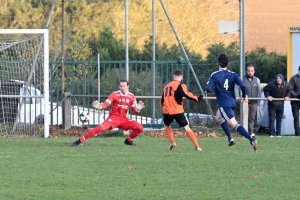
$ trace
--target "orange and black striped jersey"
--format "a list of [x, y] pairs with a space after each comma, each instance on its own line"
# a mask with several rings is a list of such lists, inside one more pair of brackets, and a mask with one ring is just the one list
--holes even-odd
[[175, 80], [170, 82], [164, 87], [164, 88], [161, 100], [161, 104], [163, 107], [163, 114], [175, 114], [184, 113], [183, 102], [183, 97], [194, 101], [198, 101], [198, 97], [193, 94], [187, 90], [187, 86], [186, 85], [181, 83], [180, 81]]

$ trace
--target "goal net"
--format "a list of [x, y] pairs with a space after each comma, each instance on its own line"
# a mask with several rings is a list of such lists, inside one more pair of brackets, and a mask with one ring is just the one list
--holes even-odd
[[45, 138], [49, 136], [49, 58], [48, 35], [48, 29], [0, 29], [0, 135], [34, 135], [43, 133]]

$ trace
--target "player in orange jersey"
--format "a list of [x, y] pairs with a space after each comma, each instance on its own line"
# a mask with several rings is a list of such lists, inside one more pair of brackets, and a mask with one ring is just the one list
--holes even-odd
[[143, 126], [139, 123], [131, 119], [127, 118], [127, 113], [130, 107], [132, 107], [132, 111], [137, 114], [145, 107], [143, 102], [141, 100], [137, 105], [136, 99], [134, 95], [128, 91], [129, 87], [129, 82], [126, 80], [121, 80], [119, 86], [120, 90], [111, 93], [104, 103], [99, 103], [98, 101], [94, 101], [92, 104], [93, 107], [100, 110], [105, 110], [108, 106], [112, 105], [108, 118], [100, 125], [92, 129], [79, 139], [72, 143], [72, 147], [77, 146], [86, 140], [105, 130], [110, 130], [115, 128], [119, 128], [125, 130], [133, 130], [125, 140], [124, 143], [127, 145], [137, 146], [133, 143], [133, 139], [140, 135], [143, 130]]
[[193, 131], [190, 129], [188, 120], [184, 114], [183, 102], [183, 98], [189, 99], [195, 101], [200, 101], [203, 97], [202, 95], [196, 96], [187, 90], [187, 86], [181, 82], [183, 78], [183, 72], [178, 69], [174, 71], [173, 80], [167, 84], [164, 88], [161, 101], [161, 105], [163, 106], [163, 117], [165, 128], [166, 134], [169, 139], [170, 143], [168, 150], [172, 150], [176, 145], [172, 129], [170, 125], [175, 119], [179, 126], [184, 128], [186, 132], [188, 137], [190, 138], [194, 145], [197, 151], [202, 151], [199, 145], [196, 137]]

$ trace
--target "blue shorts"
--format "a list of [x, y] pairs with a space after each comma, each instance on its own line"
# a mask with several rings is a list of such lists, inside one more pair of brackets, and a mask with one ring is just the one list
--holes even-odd
[[232, 118], [234, 117], [234, 108], [232, 107], [219, 107], [219, 110], [223, 118], [227, 121]]

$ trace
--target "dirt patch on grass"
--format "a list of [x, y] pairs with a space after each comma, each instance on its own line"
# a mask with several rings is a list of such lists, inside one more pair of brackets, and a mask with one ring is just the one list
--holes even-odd
[[[51, 126], [50, 129], [50, 136], [52, 137], [71, 136], [75, 136], [80, 137], [85, 134], [85, 133], [91, 129], [89, 126], [84, 126], [72, 127], [69, 129], [63, 129], [61, 125], [56, 125], [58, 126]], [[226, 136], [222, 133], [218, 133], [213, 130], [209, 130], [201, 131], [194, 130], [195, 135], [200, 138], [203, 137], [209, 137], [211, 138], [222, 137]], [[141, 133], [147, 136], [160, 138], [165, 137], [166, 137], [166, 135], [164, 130], [148, 130]], [[97, 136], [104, 137], [110, 137], [121, 136], [122, 134], [117, 131], [113, 130], [111, 131], [106, 131], [101, 134]], [[179, 138], [188, 137], [183, 129], [175, 129], [174, 131], [173, 129], [174, 137]], [[234, 138], [240, 135], [236, 133], [233, 133]]]

